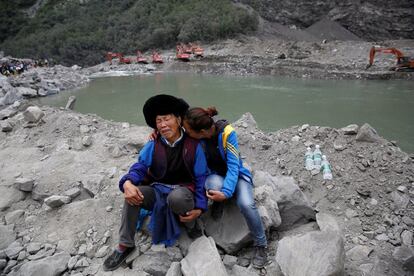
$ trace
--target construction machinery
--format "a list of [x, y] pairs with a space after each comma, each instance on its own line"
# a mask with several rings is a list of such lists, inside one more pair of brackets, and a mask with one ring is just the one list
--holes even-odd
[[114, 58], [118, 58], [119, 59], [119, 63], [124, 64], [129, 64], [131, 63], [131, 59], [129, 58], [125, 58], [122, 53], [107, 52], [107, 60], [109, 61], [110, 65], [112, 65], [112, 61]]
[[109, 52], [108, 51], [106, 55], [108, 62], [109, 60], [109, 64], [112, 65], [112, 61], [113, 59], [118, 57], [118, 53]]
[[119, 62], [122, 64], [129, 64], [131, 63], [131, 59], [129, 58], [125, 58], [122, 53], [118, 53]]
[[198, 44], [194, 43], [189, 43], [190, 48], [191, 46], [191, 51], [194, 56], [196, 57], [200, 57], [200, 58], [204, 56], [204, 52], [203, 48], [201, 48]]
[[190, 60], [191, 54], [192, 53], [188, 53], [188, 50], [186, 46], [182, 44], [178, 44], [176, 47], [176, 58], [181, 61], [185, 61], [186, 62]]
[[414, 58], [409, 57], [404, 55], [401, 51], [395, 48], [385, 48], [377, 47], [373, 46], [370, 51], [369, 58], [369, 63], [366, 68], [366, 69], [370, 68], [373, 64], [375, 55], [377, 52], [390, 54], [394, 54], [397, 58], [397, 62], [396, 66], [391, 67], [390, 70], [395, 71], [410, 72], [414, 72]]
[[144, 57], [142, 53], [140, 53], [142, 52], [138, 50], [137, 53], [137, 63], [144, 64], [148, 64], [148, 61], [146, 57]]
[[163, 63], [163, 60], [161, 56], [158, 52], [154, 51], [152, 54], [152, 63], [156, 63], [161, 64]]

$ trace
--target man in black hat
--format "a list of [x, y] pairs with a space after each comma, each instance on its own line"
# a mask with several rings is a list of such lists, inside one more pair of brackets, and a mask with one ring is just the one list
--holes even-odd
[[120, 179], [119, 187], [124, 194], [125, 200], [122, 214], [119, 245], [109, 257], [104, 261], [104, 270], [109, 271], [117, 269], [135, 248], [134, 238], [141, 207], [152, 212], [151, 221], [149, 227], [152, 233], [152, 240], [154, 244], [163, 243], [167, 246], [173, 245], [180, 234], [179, 221], [184, 223], [186, 227], [191, 229], [196, 227], [195, 220], [203, 211], [207, 210], [207, 199], [205, 193], [204, 184], [208, 171], [205, 156], [201, 146], [198, 141], [186, 136], [181, 127], [182, 118], [189, 106], [184, 100], [168, 95], [159, 95], [149, 98], [142, 109], [147, 124], [159, 132], [158, 138], [147, 143], [140, 152], [138, 162], [132, 166], [127, 174]]

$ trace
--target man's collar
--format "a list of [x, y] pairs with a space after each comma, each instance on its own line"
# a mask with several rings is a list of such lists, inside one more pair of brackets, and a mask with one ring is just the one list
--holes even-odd
[[169, 143], [168, 140], [161, 136], [161, 140], [167, 145], [170, 147], [174, 147], [182, 140], [184, 136], [184, 131], [183, 133], [182, 129], [180, 129], [180, 134], [181, 134], [179, 138], [175, 141], [173, 143]]

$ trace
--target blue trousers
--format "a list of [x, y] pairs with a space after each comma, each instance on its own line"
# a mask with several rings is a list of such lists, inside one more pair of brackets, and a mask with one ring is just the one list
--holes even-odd
[[[255, 202], [253, 196], [253, 185], [252, 183], [241, 178], [239, 178], [235, 191], [235, 195], [237, 204], [241, 211], [241, 212], [245, 219], [249, 229], [254, 241], [255, 246], [260, 246], [264, 247], [267, 246], [267, 241], [263, 225], [260, 216], [256, 207]], [[221, 175], [213, 174], [208, 176], [205, 183], [205, 187], [206, 191], [213, 190], [220, 191], [224, 183], [224, 179]]]

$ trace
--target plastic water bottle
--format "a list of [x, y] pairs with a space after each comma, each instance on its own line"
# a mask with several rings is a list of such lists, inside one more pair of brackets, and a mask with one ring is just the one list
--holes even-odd
[[321, 166], [322, 159], [322, 155], [319, 144], [318, 146], [317, 144], [313, 153], [314, 168], [318, 170], [320, 170]]
[[313, 155], [312, 151], [310, 147], [308, 147], [306, 152], [305, 155], [305, 166], [306, 170], [312, 170], [314, 166]]
[[328, 161], [326, 156], [324, 154], [322, 157], [322, 165], [323, 175], [323, 179], [328, 180], [332, 180], [333, 177], [330, 164]]

